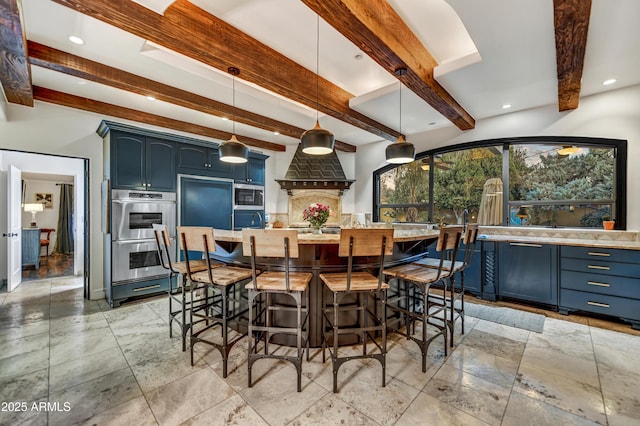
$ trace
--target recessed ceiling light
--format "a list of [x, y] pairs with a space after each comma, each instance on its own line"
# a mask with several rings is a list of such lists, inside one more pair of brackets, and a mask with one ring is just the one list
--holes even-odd
[[603, 85], [609, 85], [614, 84], [617, 80], [613, 78], [609, 79], [608, 79], [602, 82]]
[[280, 135], [280, 132], [276, 131], [274, 131], [273, 134], [277, 136], [278, 135]]
[[221, 119], [224, 121], [228, 121], [230, 119], [227, 117], [222, 117]]
[[148, 95], [150, 96], [146, 96], [146, 99], [150, 101], [155, 101], [156, 99], [155, 97]]
[[86, 80], [82, 79], [79, 79], [75, 82], [79, 85], [86, 85], [88, 82]]
[[355, 54], [353, 58], [356, 60], [360, 60], [363, 59], [363, 55], [360, 53], [356, 53], [358, 54]]
[[512, 107], [512, 104], [503, 104], [502, 107], [504, 109], [508, 109]]
[[82, 45], [84, 44], [84, 40], [81, 38], [77, 36], [72, 36], [74, 35], [70, 36], [69, 35], [69, 40], [73, 43], [78, 45]]

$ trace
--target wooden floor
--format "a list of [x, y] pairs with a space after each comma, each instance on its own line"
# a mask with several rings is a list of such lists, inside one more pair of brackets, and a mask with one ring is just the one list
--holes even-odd
[[73, 253], [69, 254], [52, 254], [48, 256], [40, 256], [40, 267], [37, 271], [33, 266], [27, 266], [23, 268], [22, 275], [22, 280], [24, 281], [73, 275]]

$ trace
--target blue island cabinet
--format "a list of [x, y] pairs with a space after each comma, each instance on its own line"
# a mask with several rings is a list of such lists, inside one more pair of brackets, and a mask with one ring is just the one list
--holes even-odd
[[516, 242], [498, 243], [498, 279], [496, 294], [498, 298], [510, 298], [553, 306], [555, 310], [558, 301], [557, 256], [557, 245]]
[[631, 323], [634, 329], [640, 329], [640, 251], [631, 250], [584, 247], [562, 246], [560, 250], [560, 313], [567, 314], [572, 311], [581, 311], [616, 317]]

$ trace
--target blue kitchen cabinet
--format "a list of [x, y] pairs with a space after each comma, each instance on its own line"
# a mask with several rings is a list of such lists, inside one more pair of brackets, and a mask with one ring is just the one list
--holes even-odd
[[[478, 240], [474, 248], [474, 253], [470, 264], [464, 272], [464, 290], [478, 296], [482, 293], [482, 275], [481, 266], [482, 262], [481, 253], [481, 245]], [[441, 253], [435, 250], [435, 241], [430, 247], [427, 257], [440, 259]], [[456, 257], [456, 261], [463, 261], [466, 247], [465, 245], [461, 243]], [[461, 281], [460, 273], [457, 273], [454, 278], [457, 286]], [[449, 254], [446, 259], [450, 259]]]
[[558, 284], [557, 273], [558, 269], [557, 254], [557, 245], [511, 242], [498, 244], [498, 284], [496, 290], [497, 298], [510, 298], [558, 307]]
[[178, 215], [180, 225], [189, 226], [199, 226], [212, 227], [218, 229], [231, 230], [233, 217], [233, 184], [232, 180], [192, 176], [181, 176], [179, 186]]
[[234, 230], [241, 230], [245, 228], [264, 228], [264, 210], [234, 210]]
[[176, 180], [175, 153], [175, 146], [173, 142], [145, 136], [114, 131], [110, 136], [111, 152], [111, 184], [113, 189], [134, 189], [138, 190], [175, 191]]
[[640, 329], [640, 251], [630, 250], [584, 247], [562, 246], [560, 250], [560, 292], [559, 311], [564, 314], [574, 311], [581, 311], [617, 317], [632, 324], [633, 328]]
[[194, 175], [227, 178], [233, 178], [237, 168], [243, 166], [235, 164], [222, 162], [219, 158], [218, 149], [192, 144], [178, 144], [178, 156], [177, 167], [179, 173]]
[[268, 157], [261, 154], [255, 153], [250, 153], [247, 163], [236, 165], [234, 176], [234, 181], [241, 183], [246, 183], [256, 185], [265, 185], [265, 159]]

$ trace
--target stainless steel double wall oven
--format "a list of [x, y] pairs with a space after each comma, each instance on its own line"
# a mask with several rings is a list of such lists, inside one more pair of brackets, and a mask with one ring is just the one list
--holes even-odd
[[172, 192], [160, 192], [125, 190], [113, 190], [111, 206], [112, 224], [112, 284], [116, 285], [139, 280], [166, 275], [157, 254], [156, 242], [153, 232], [153, 224], [160, 224], [165, 225], [170, 234], [171, 242], [175, 243], [176, 194]]

